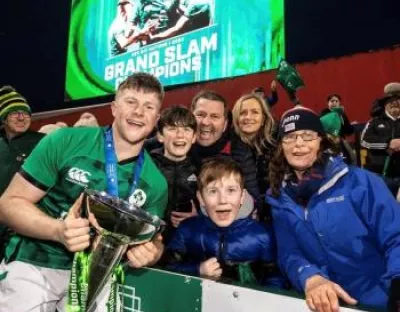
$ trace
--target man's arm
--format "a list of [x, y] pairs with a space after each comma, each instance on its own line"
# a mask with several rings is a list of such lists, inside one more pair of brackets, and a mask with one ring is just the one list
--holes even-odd
[[46, 193], [27, 181], [21, 174], [17, 173], [14, 177], [9, 186], [0, 198], [0, 222], [3, 222], [18, 233], [23, 235], [41, 240], [50, 240], [64, 244], [68, 250], [73, 251], [84, 250], [89, 244], [89, 224], [88, 220], [80, 218], [78, 213], [81, 203], [80, 197], [71, 208], [65, 220], [60, 220], [52, 218], [39, 209], [35, 205]]
[[181, 16], [175, 25], [169, 28], [165, 31], [158, 34], [152, 35], [150, 33], [150, 39], [154, 40], [157, 39], [164, 39], [170, 37], [174, 35], [183, 28], [185, 24], [189, 21], [189, 18], [186, 16]]

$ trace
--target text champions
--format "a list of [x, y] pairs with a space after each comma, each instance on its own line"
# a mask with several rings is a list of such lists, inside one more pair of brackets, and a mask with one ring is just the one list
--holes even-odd
[[143, 47], [137, 51], [125, 53], [130, 56], [122, 60], [118, 57], [111, 59], [112, 64], [105, 66], [104, 79], [107, 81], [115, 80], [115, 88], [132, 73], [141, 71], [151, 73], [162, 80], [167, 78], [171, 78], [190, 73], [194, 73], [200, 71], [202, 67], [202, 56], [218, 50], [218, 32], [214, 32], [188, 40], [185, 40], [184, 36], [177, 38], [172, 38], [156, 44]]

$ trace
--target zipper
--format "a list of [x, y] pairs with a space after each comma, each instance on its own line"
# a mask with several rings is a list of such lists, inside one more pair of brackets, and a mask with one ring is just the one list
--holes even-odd
[[223, 233], [221, 233], [219, 237], [219, 243], [218, 256], [218, 260], [222, 266], [223, 263], [225, 263], [225, 256], [224, 258], [225, 252], [225, 234]]

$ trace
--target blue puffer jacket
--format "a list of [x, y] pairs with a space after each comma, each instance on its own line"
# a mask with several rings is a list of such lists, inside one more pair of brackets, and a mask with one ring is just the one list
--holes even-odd
[[[274, 239], [271, 233], [263, 226], [249, 216], [240, 217], [236, 220], [228, 227], [224, 228], [216, 226], [208, 216], [200, 214], [199, 216], [187, 219], [181, 223], [168, 244], [165, 250], [169, 253], [175, 252], [183, 256], [184, 260], [166, 265], [169, 269], [186, 274], [199, 276], [200, 263], [215, 256], [221, 264], [253, 263], [257, 262], [268, 263], [276, 260], [276, 252]], [[261, 282], [264, 284], [271, 284], [275, 286], [282, 286], [282, 278], [273, 279]]]
[[380, 177], [363, 169], [348, 166], [338, 157], [331, 157], [325, 168], [324, 180], [318, 192], [312, 196], [306, 208], [297, 205], [282, 188], [280, 198], [268, 196], [267, 200], [271, 204], [278, 249], [278, 262], [282, 270], [298, 290], [303, 291], [306, 279], [317, 273], [338, 284], [362, 304], [380, 307], [386, 306], [391, 279], [400, 277], [400, 206], [395, 200]]

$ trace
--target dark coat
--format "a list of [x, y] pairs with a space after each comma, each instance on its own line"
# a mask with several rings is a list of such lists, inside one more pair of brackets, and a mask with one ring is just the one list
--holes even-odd
[[[368, 122], [363, 131], [361, 137], [361, 145], [368, 150], [366, 164], [366, 168], [376, 173], [381, 174], [383, 173], [385, 162], [388, 156], [387, 150], [391, 139], [400, 138], [400, 120], [394, 120], [385, 114], [380, 117], [375, 117]], [[400, 153], [395, 153], [390, 157], [390, 161], [387, 173], [387, 177], [400, 177]]]
[[192, 211], [191, 201], [196, 201], [197, 181], [195, 171], [196, 171], [189, 157], [182, 161], [175, 162], [165, 157], [161, 148], [153, 151], [151, 154], [152, 158], [157, 166], [166, 178], [168, 185], [168, 202], [166, 216], [168, 221], [171, 211], [188, 212]]
[[264, 199], [264, 195], [269, 187], [269, 182], [268, 178], [269, 170], [268, 171], [269, 162], [272, 156], [273, 151], [273, 147], [269, 145], [266, 147], [261, 155], [257, 155], [256, 149], [243, 142], [237, 134], [233, 133], [231, 136], [231, 150], [232, 158], [239, 164], [243, 171], [245, 179], [245, 187], [255, 200], [256, 206], [259, 210], [265, 201]]

